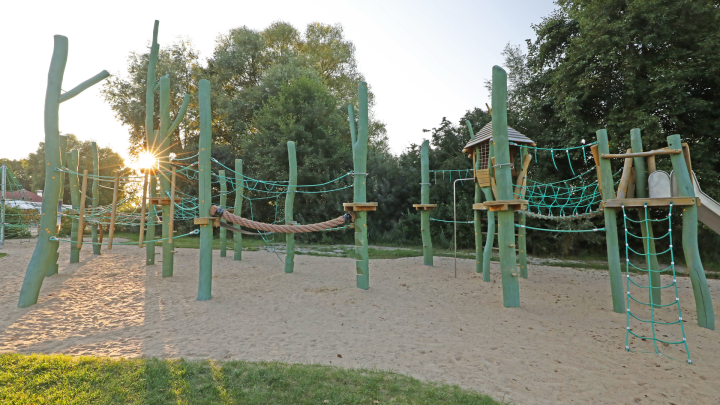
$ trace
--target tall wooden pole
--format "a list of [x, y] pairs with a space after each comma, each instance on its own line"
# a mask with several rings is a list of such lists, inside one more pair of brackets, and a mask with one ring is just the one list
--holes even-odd
[[[617, 208], [605, 207], [603, 211], [604, 215], [606, 234], [606, 245], [607, 249], [613, 307], [613, 311], [619, 313], [625, 313], [624, 291], [622, 283], [622, 279], [617, 229]], [[607, 132], [605, 129], [597, 130], [600, 175], [600, 179], [602, 186], [602, 200], [615, 199], [614, 181], [612, 175], [611, 160], [601, 158], [602, 154], [609, 154], [609, 148]]]
[[119, 182], [119, 172], [116, 172], [114, 181], [113, 190], [112, 210], [111, 215], [110, 226], [109, 224], [108, 250], [111, 250], [113, 241], [115, 226], [116, 217], [117, 209], [117, 205]]
[[[170, 196], [171, 189], [171, 180], [170, 182], [171, 168], [169, 158], [171, 146], [171, 135], [169, 131], [171, 123], [170, 118], [170, 79], [165, 76], [160, 78], [159, 86], [160, 122], [157, 141], [158, 145], [157, 157], [158, 157], [161, 188], [161, 197], [165, 198]], [[162, 277], [172, 277], [174, 270], [174, 252], [173, 245], [169, 238], [171, 234], [170, 219], [171, 204], [175, 204], [173, 200], [168, 204], [162, 204], [162, 255], [163, 259], [162, 266]]]
[[[96, 142], [92, 142], [91, 144], [93, 160], [93, 174], [94, 176], [91, 187], [92, 193], [92, 208], [94, 209], [98, 208], [100, 199], [99, 196], [99, 161], [98, 150]], [[93, 224], [91, 227], [91, 234], [93, 245], [93, 255], [101, 255], [101, 246], [98, 240], [98, 230], [97, 226]]]
[[144, 173], [144, 177], [142, 195], [141, 207], [140, 226], [139, 243], [139, 247], [141, 248], [143, 247], [145, 227], [146, 221], [147, 193], [148, 183], [148, 178], [149, 174], [147, 168]]
[[[429, 266], [433, 266], [433, 248], [431, 234], [430, 217], [431, 211], [424, 209], [420, 210], [421, 220], [421, 230], [423, 246], [423, 253], [424, 265]], [[421, 149], [421, 204], [430, 204], [430, 186], [429, 163], [429, 140], [425, 140], [422, 144]]]
[[[487, 240], [486, 238], [483, 259], [483, 281], [487, 282], [491, 281], [490, 274], [490, 263], [492, 256], [492, 249], [494, 244], [496, 229], [495, 212], [487, 210], [488, 219], [487, 234]], [[488, 165], [489, 175], [491, 179], [494, 177], [494, 172], [491, 163], [495, 156], [494, 151], [495, 149], [492, 141], [489, 145]], [[485, 197], [486, 201], [493, 201], [494, 198], [491, 187], [482, 187], [481, 189]]]
[[85, 224], [85, 217], [86, 204], [87, 188], [87, 184], [88, 170], [84, 168], [83, 173], [82, 187], [81, 194], [80, 210], [79, 217], [78, 236], [77, 245], [79, 251], [82, 247], [83, 239]]
[[[519, 213], [519, 223], [522, 227], [518, 228], [518, 257], [520, 277], [527, 279], [528, 277], [527, 252], [526, 243], [526, 228], [523, 227], [526, 225], [526, 213]], [[524, 146], [520, 150], [520, 162], [524, 162], [528, 147]], [[524, 188], [519, 188], [520, 194], [524, 195]], [[523, 199], [521, 195], [516, 197], [520, 199]], [[524, 176], [528, 176], [526, 172]], [[524, 185], [527, 183], [523, 181]]]
[[[474, 221], [475, 245], [475, 251], [476, 273], [482, 273], [483, 265], [482, 230], [481, 229], [481, 214], [479, 210], [473, 210]], [[482, 191], [477, 180], [476, 171], [480, 169], [481, 162], [480, 157], [479, 147], [476, 145], [473, 156], [473, 174], [475, 190], [474, 199], [474, 203], [482, 203]], [[471, 124], [469, 120], [465, 120], [470, 134], [470, 139], [474, 139], [474, 132]]]
[[[236, 183], [234, 211], [235, 215], [241, 216], [242, 205], [243, 201], [244, 185], [243, 170], [242, 159], [235, 159], [235, 183]], [[242, 234], [239, 232], [233, 232], [234, 246], [234, 260], [242, 260]], [[235, 224], [234, 227], [240, 228], [240, 224]]]
[[[291, 141], [287, 142], [289, 165], [289, 180], [285, 203], [285, 224], [292, 224], [294, 220], [293, 219], [294, 200], [297, 182], [297, 165], [295, 143]], [[285, 234], [286, 240], [286, 250], [285, 273], [292, 273], [294, 269], [295, 243], [295, 234], [290, 233]]]
[[[513, 196], [507, 123], [507, 73], [498, 66], [494, 66], [492, 77], [492, 123], [493, 143], [495, 147], [495, 165], [494, 169], [498, 200], [512, 200]], [[516, 257], [514, 211], [498, 211], [498, 238], [503, 295], [503, 306], [508, 307], [520, 307], [519, 284]]]
[[[69, 168], [73, 173], [69, 173], [69, 178], [71, 199], [71, 203], [74, 211], [79, 213], [80, 209], [81, 199], [80, 184], [78, 172], [79, 168], [79, 154], [78, 150], [73, 150], [67, 153], [69, 164]], [[79, 218], [73, 218], [71, 228], [70, 263], [78, 263], [79, 259], [80, 249], [77, 242], [78, 242], [80, 232], [79, 229]]]
[[[358, 127], [357, 136], [353, 143], [354, 183], [354, 203], [363, 203], [367, 202], [366, 195], [367, 167], [368, 125], [368, 91], [366, 82], [360, 82], [358, 89], [359, 104]], [[367, 222], [367, 211], [357, 211], [355, 214], [355, 252], [358, 257], [356, 261], [356, 277], [357, 287], [365, 290], [369, 289], [369, 260]], [[354, 126], [354, 120], [351, 120], [349, 125]], [[354, 127], [350, 134], [352, 135], [354, 131]]]
[[176, 185], [176, 169], [174, 166], [172, 169], [171, 181], [170, 202], [170, 207], [168, 220], [169, 224], [169, 235], [168, 239], [171, 246], [173, 246], [174, 222], [174, 215], [175, 211], [174, 209], [175, 205]]
[[[220, 206], [224, 209], [226, 209], [227, 201], [227, 181], [224, 170], [219, 170], [220, 194]], [[220, 246], [220, 257], [226, 257], [227, 247], [226, 228], [219, 228]], [[221, 219], [222, 222], [227, 222], [223, 219]]]
[[[51, 241], [50, 243], [55, 253], [54, 258], [48, 265], [46, 273], [46, 277], [52, 276], [58, 273], [59, 267], [58, 263], [59, 257], [59, 241]], [[64, 172], [59, 172], [55, 175], [60, 177], [60, 194], [58, 204], [58, 216], [56, 234], [61, 229], [62, 205], [64, 197], [65, 177], [66, 177]], [[60, 148], [61, 166], [64, 167], [68, 165], [66, 152], [67, 146], [67, 137], [63, 135], [60, 135]]]
[[[639, 209], [638, 211], [640, 222], [640, 226], [643, 239], [644, 251], [648, 258], [648, 268], [650, 285], [656, 288], [650, 288], [650, 296], [651, 302], [655, 305], [661, 305], [661, 277], [658, 271], [661, 269], [657, 258], [652, 223], [645, 215], [645, 209]], [[633, 160], [633, 165], [635, 169], [635, 198], [648, 198], [648, 193], [647, 187], [648, 181], [645, 162], [645, 158], [636, 156]], [[643, 152], [643, 149], [640, 129], [636, 128], [631, 130], [631, 140], [632, 152]]]
[[[208, 217], [211, 205], [211, 155], [212, 135], [211, 128], [212, 120], [211, 113], [210, 82], [202, 78], [199, 82], [199, 107], [200, 123], [199, 152], [199, 211], [201, 217]], [[198, 300], [211, 300], [212, 280], [212, 249], [213, 233], [212, 222], [200, 226], [200, 247]]]
[[[155, 87], [156, 83], [156, 67], [159, 50], [158, 39], [159, 21], [155, 20], [150, 54], [148, 62], [148, 68], [146, 81], [145, 128], [147, 140], [147, 150], [155, 156], [158, 148], [157, 141], [157, 135], [154, 124]], [[155, 261], [155, 242], [146, 244], [146, 265], [154, 265]], [[154, 172], [151, 172], [149, 188], [149, 197], [156, 197], [157, 181]], [[151, 224], [146, 226], [146, 240], [151, 241], [155, 239], [155, 225]], [[151, 223], [155, 221], [156, 216], [155, 205], [149, 205], [148, 208], [150, 215]]]
[[[699, 252], [698, 245], [697, 205], [690, 205], [682, 208], [682, 217], [683, 221], [682, 238], [683, 250], [688, 271], [693, 289], [696, 306], [698, 325], [711, 330], [715, 330], [715, 318], [711, 295]], [[683, 154], [670, 155], [674, 173], [674, 177], [677, 183], [680, 197], [696, 197], [690, 173]], [[672, 135], [667, 137], [668, 146], [670, 150], [682, 150], [680, 135]]]

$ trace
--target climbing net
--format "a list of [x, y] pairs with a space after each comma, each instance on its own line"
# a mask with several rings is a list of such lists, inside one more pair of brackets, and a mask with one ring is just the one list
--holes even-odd
[[[625, 206], [622, 206], [625, 232], [625, 239], [627, 308], [626, 323], [626, 350], [631, 351], [630, 345], [638, 338], [642, 341], [652, 341], [655, 354], [662, 355], [658, 343], [667, 347], [671, 345], [683, 345], [688, 363], [692, 363], [689, 352], [683, 322], [678, 293], [677, 281], [674, 262], [672, 239], [672, 225], [671, 221], [673, 205], [671, 201], [667, 218], [655, 219], [650, 219], [647, 204], [643, 207], [646, 220], [634, 220], [628, 217]], [[641, 239], [646, 247], [651, 240], [656, 241], [668, 240], [669, 245], [667, 249], [658, 253], [651, 252], [641, 253], [633, 249], [630, 245], [630, 239]], [[660, 275], [665, 274], [672, 277], [672, 282], [663, 286], [660, 281], [657, 286], [651, 281], [646, 284], [634, 280], [630, 272], [637, 272], [647, 275], [646, 280], [652, 280], [654, 275]], [[682, 340], [670, 340], [667, 334], [660, 335], [658, 327], [666, 327], [679, 324]], [[652, 256], [658, 256], [666, 253], [670, 255], [670, 264], [666, 269], [652, 268], [651, 263]], [[667, 222], [668, 232], [659, 237], [650, 237], [650, 229], [652, 222]], [[660, 297], [659, 292], [671, 288], [675, 294], [674, 301], [664, 304], [654, 301]], [[631, 303], [641, 304], [641, 308], [649, 308], [649, 319], [644, 319], [634, 314], [631, 310]], [[645, 258], [647, 269], [636, 266], [630, 260], [630, 252]], [[644, 227], [644, 236], [638, 236], [628, 230], [628, 222]], [[643, 301], [634, 297], [631, 293], [631, 287], [648, 294], [649, 302]], [[635, 332], [631, 326], [631, 322], [639, 321], [645, 332]], [[672, 309], [670, 313], [660, 313], [663, 308]], [[650, 334], [647, 333], [647, 326], [650, 326]]]
[[29, 195], [17, 179], [10, 167], [5, 166], [5, 194], [2, 198], [4, 219], [3, 225], [5, 238], [13, 238], [29, 236], [29, 228], [38, 224], [40, 219], [39, 212], [39, 203], [30, 203], [31, 199]]

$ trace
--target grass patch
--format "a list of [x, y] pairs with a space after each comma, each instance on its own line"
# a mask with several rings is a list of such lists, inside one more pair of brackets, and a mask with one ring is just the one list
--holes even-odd
[[0, 258], [4, 257], [8, 255], [7, 253], [0, 253]]
[[410, 377], [390, 372], [339, 368], [330, 366], [258, 362], [231, 361], [225, 362], [146, 359], [115, 359], [58, 355], [34, 355], [4, 354], [0, 357], [0, 403], [25, 404], [178, 404], [374, 404], [473, 404], [484, 405], [503, 404], [486, 395], [444, 384], [423, 382]]

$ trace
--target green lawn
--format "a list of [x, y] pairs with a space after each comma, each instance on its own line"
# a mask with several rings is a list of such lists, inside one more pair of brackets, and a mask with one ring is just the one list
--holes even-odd
[[0, 258], [7, 256], [7, 253], [0, 253]]
[[34, 355], [2, 354], [0, 358], [0, 403], [7, 404], [243, 404], [458, 404], [503, 404], [485, 395], [453, 386], [425, 382], [406, 376], [389, 372], [347, 369], [329, 366], [237, 361], [224, 362], [146, 359], [117, 359], [55, 355]]

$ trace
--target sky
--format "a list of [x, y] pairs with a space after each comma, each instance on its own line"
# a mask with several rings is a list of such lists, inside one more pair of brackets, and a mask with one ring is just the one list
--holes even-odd
[[[391, 150], [399, 154], [412, 143], [419, 143], [428, 136], [421, 130], [436, 127], [444, 116], [456, 123], [466, 111], [491, 102], [483, 83], [490, 78], [492, 66], [504, 63], [501, 53], [507, 43], [524, 45], [526, 39], [534, 38], [531, 24], [537, 24], [556, 8], [552, 0], [530, 0], [360, 1], [210, 1], [206, 2], [129, 0], [120, 2], [74, 1], [14, 2], [5, 5], [0, 30], [6, 57], [0, 67], [5, 97], [0, 97], [0, 116], [4, 125], [0, 158], [20, 159], [35, 151], [44, 138], [43, 125], [44, 97], [54, 34], [69, 37], [69, 55], [62, 88], [68, 90], [103, 70], [125, 76], [129, 52], [145, 52], [151, 39], [154, 20], [160, 20], [159, 47], [168, 46], [179, 37], [190, 38], [203, 61], [212, 55], [217, 36], [239, 26], [262, 30], [275, 21], [285, 21], [303, 31], [308, 23], [342, 24], [346, 38], [355, 44], [358, 66], [376, 96], [375, 117], [386, 123]], [[109, 147], [127, 157], [128, 130], [117, 121], [113, 112], [100, 96], [99, 84], [60, 106], [60, 131], [77, 135], [82, 140], [96, 140], [101, 147]]]

